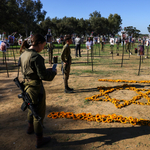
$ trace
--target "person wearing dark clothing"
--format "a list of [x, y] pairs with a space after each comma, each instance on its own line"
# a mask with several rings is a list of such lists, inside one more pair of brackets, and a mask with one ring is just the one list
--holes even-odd
[[81, 40], [78, 35], [75, 39], [75, 44], [76, 48], [75, 46], [76, 50], [76, 57], [78, 57], [78, 50], [79, 52], [79, 57], [81, 57], [80, 47], [81, 43]]

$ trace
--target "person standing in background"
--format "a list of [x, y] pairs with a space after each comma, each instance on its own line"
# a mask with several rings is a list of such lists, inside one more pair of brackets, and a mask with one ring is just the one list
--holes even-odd
[[72, 60], [71, 55], [71, 51], [69, 45], [72, 44], [72, 40], [70, 35], [66, 35], [65, 38], [65, 45], [63, 47], [61, 57], [62, 62], [62, 66], [64, 77], [64, 81], [65, 91], [63, 92], [67, 93], [71, 93], [73, 92], [73, 88], [70, 88], [68, 85], [68, 81], [70, 72], [71, 60]]
[[77, 34], [77, 37], [75, 39], [76, 53], [76, 57], [78, 57], [78, 50], [79, 52], [79, 57], [81, 57], [80, 47], [81, 43], [81, 40]]
[[93, 42], [89, 36], [88, 39], [86, 43], [86, 49], [89, 50], [90, 50], [93, 45]]
[[49, 64], [51, 64], [52, 66], [53, 62], [53, 50], [55, 46], [53, 45], [52, 40], [52, 35], [47, 35], [47, 46], [48, 50], [47, 51], [49, 54]]
[[110, 51], [111, 55], [113, 52], [114, 44], [114, 40], [113, 35], [110, 39], [110, 43], [111, 53]]

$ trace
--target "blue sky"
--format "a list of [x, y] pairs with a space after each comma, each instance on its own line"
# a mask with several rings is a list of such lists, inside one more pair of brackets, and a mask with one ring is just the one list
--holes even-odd
[[43, 11], [44, 9], [47, 13], [45, 18], [50, 17], [51, 19], [56, 17], [59, 18], [63, 18], [64, 16], [69, 17], [81, 18], [85, 19], [89, 19], [89, 14], [94, 12], [95, 11], [100, 12], [101, 16], [107, 18], [111, 14], [117, 14], [121, 16], [122, 22], [122, 28], [129, 26], [132, 26], [141, 31], [140, 33], [145, 34], [149, 34], [147, 28], [150, 24], [150, 0], [142, 0], [144, 1], [138, 0], [124, 0], [126, 1], [120, 0], [40, 0], [43, 5]]

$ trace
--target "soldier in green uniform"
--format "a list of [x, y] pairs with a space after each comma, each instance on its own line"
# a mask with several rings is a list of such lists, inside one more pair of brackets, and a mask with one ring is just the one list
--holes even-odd
[[53, 45], [52, 40], [52, 36], [51, 35], [47, 35], [47, 45], [49, 56], [49, 63], [52, 64], [53, 62], [52, 63], [53, 55], [53, 50], [55, 46]]
[[[42, 80], [48, 81], [52, 81], [57, 73], [57, 71], [53, 71], [49, 68], [50, 69], [46, 69], [44, 62], [44, 58], [39, 54], [38, 53], [42, 51], [46, 43], [46, 42], [45, 38], [41, 35], [40, 34], [36, 34], [32, 36], [31, 41], [31, 45], [27, 50], [26, 48], [24, 54], [23, 52], [20, 58], [21, 60], [21, 71], [24, 77], [25, 84], [24, 82], [25, 89], [24, 89], [29, 95], [32, 100], [32, 102], [35, 106], [36, 105], [37, 114], [42, 118], [41, 121], [43, 124], [43, 120], [45, 116], [46, 106], [45, 97], [46, 99], [45, 92], [43, 85]], [[34, 133], [35, 132], [37, 140], [36, 143], [36, 147], [38, 148], [47, 143], [52, 139], [49, 137], [43, 137], [43, 129], [37, 119], [31, 114], [31, 110], [29, 108], [27, 118], [29, 125], [27, 131], [28, 134]]]
[[65, 38], [65, 45], [63, 47], [62, 51], [61, 58], [63, 65], [64, 78], [65, 92], [66, 93], [72, 93], [73, 91], [73, 89], [68, 86], [68, 82], [70, 70], [71, 62], [71, 51], [69, 45], [72, 43], [71, 36], [67, 35]]
[[132, 54], [131, 49], [131, 34], [127, 39], [126, 48], [126, 52], [129, 52], [130, 56]]

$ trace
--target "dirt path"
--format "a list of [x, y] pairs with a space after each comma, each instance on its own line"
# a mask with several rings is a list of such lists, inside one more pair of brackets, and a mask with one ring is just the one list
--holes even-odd
[[[100, 93], [97, 89], [98, 86], [110, 86], [114, 87], [118, 85], [122, 85], [124, 83], [100, 82], [97, 80], [103, 78], [112, 79], [141, 80], [149, 80], [149, 66], [143, 66], [140, 77], [137, 75], [138, 65], [130, 67], [126, 61], [124, 67], [115, 69], [124, 73], [108, 74], [102, 74], [92, 73], [76, 74], [75, 72], [80, 69], [89, 69], [89, 66], [84, 66], [72, 65], [71, 69], [71, 73], [69, 81], [69, 86], [74, 88], [75, 92], [70, 94], [64, 93], [64, 88], [62, 76], [60, 69], [60, 64], [58, 64], [58, 74], [52, 82], [43, 82], [46, 92], [46, 102], [47, 106], [46, 115], [53, 111], [58, 112], [62, 111], [67, 112], [80, 113], [84, 112], [94, 114], [92, 115], [101, 114], [115, 114], [127, 117], [131, 116], [137, 118], [150, 119], [150, 106], [132, 104], [126, 107], [118, 109], [111, 102], [95, 101], [85, 101], [85, 98]], [[140, 126], [138, 125], [134, 126], [130, 124], [114, 123], [105, 123], [92, 121], [90, 122], [82, 120], [64, 119], [66, 118], [58, 119], [51, 119], [46, 116], [44, 122], [45, 129], [44, 130], [44, 136], [52, 136], [52, 142], [44, 146], [40, 149], [47, 150], [117, 150], [142, 150], [150, 150], [150, 126]], [[35, 150], [35, 135], [26, 135], [27, 121], [26, 116], [28, 112], [22, 112], [20, 108], [22, 100], [17, 98], [17, 95], [20, 94], [20, 90], [16, 86], [13, 81], [17, 74], [17, 67], [9, 72], [9, 78], [7, 77], [7, 73], [3, 64], [0, 64], [0, 69], [3, 68], [0, 74], [0, 121], [1, 119], [0, 128], [1, 135], [0, 136], [0, 150]], [[137, 95], [134, 91], [124, 90], [119, 90], [109, 94], [112, 98], [130, 100], [132, 97]], [[93, 68], [96, 71], [108, 71], [113, 72], [115, 68], [107, 67], [104, 64]], [[140, 84], [130, 84], [140, 88], [149, 88], [149, 84]], [[143, 97], [140, 101], [145, 102], [147, 101]], [[76, 59], [86, 60], [84, 57], [80, 58]], [[121, 56], [118, 57], [121, 61]], [[118, 59], [115, 56], [114, 59]]]

